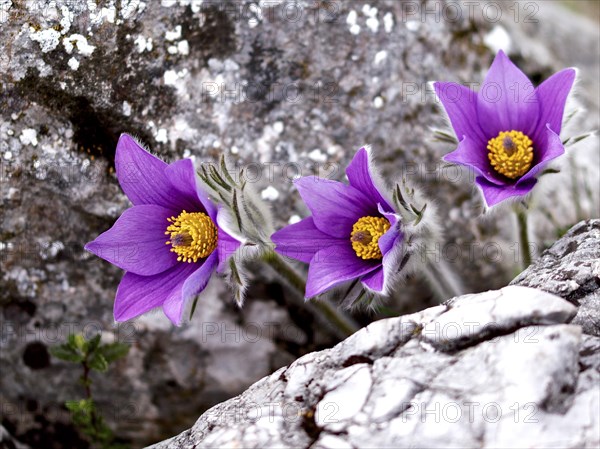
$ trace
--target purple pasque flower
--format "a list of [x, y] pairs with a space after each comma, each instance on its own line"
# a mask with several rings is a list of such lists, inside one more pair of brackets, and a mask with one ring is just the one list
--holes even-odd
[[566, 69], [557, 73], [535, 88], [525, 74], [514, 65], [502, 50], [497, 55], [478, 93], [456, 83], [444, 82], [434, 82], [435, 92], [446, 110], [459, 142], [457, 149], [443, 157], [446, 161], [468, 166], [478, 175], [475, 181], [480, 188], [489, 208], [509, 198], [527, 195], [537, 183], [537, 177], [548, 163], [565, 152], [560, 136], [565, 105], [576, 76], [576, 69]]
[[386, 289], [394, 267], [403, 243], [403, 234], [400, 228], [400, 218], [376, 186], [376, 174], [371, 172], [367, 148], [361, 148], [345, 171], [350, 185], [313, 176], [300, 178], [294, 183], [312, 215], [273, 234], [272, 239], [276, 245], [275, 252], [309, 264], [305, 297], [311, 298], [339, 284], [358, 278], [364, 287], [376, 293], [383, 293]]
[[214, 272], [223, 270], [227, 259], [239, 246], [240, 242], [220, 227], [221, 211], [208, 197], [199, 184], [193, 163], [190, 159], [179, 160], [169, 165], [146, 151], [130, 135], [122, 134], [118, 142], [115, 159], [116, 175], [123, 190], [133, 205], [122, 214], [111, 228], [86, 245], [85, 249], [126, 271], [117, 290], [114, 307], [115, 321], [127, 321], [161, 305], [168, 318], [176, 325], [181, 324], [185, 303], [203, 290]]

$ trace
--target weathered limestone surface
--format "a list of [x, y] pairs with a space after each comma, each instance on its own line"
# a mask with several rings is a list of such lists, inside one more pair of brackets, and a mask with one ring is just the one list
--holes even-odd
[[[505, 46], [514, 60], [537, 82], [567, 65], [580, 67], [579, 98], [588, 111], [572, 124], [576, 131], [598, 128], [599, 32], [596, 22], [553, 2], [537, 2], [536, 22], [525, 21], [531, 11], [521, 10], [516, 20], [512, 1], [503, 4], [502, 19], [491, 21], [478, 6], [471, 21], [466, 6], [458, 19], [447, 20], [453, 12], [430, 0], [425, 6], [434, 13], [423, 20], [422, 10], [409, 14], [400, 1], [334, 2], [297, 1], [297, 9], [279, 1], [106, 0], [95, 2], [64, 0], [0, 0], [0, 292], [1, 348], [0, 411], [6, 430], [31, 447], [87, 447], [71, 427], [63, 402], [81, 396], [77, 370], [49, 358], [48, 347], [65, 339], [68, 331], [102, 332], [107, 340], [115, 338], [132, 343], [130, 356], [93, 381], [97, 399], [115, 433], [137, 446], [157, 441], [191, 426], [198, 415], [301, 356], [335, 343], [306, 307], [287, 307], [287, 293], [265, 269], [256, 270], [257, 281], [243, 310], [237, 310], [224, 286], [216, 280], [205, 293], [191, 325], [175, 330], [159, 313], [116, 328], [112, 319], [112, 304], [121, 271], [83, 251], [84, 244], [109, 227], [129, 204], [117, 184], [111, 166], [118, 134], [125, 131], [140, 136], [157, 154], [168, 159], [185, 157], [214, 158], [223, 150], [238, 164], [265, 163], [255, 185], [274, 208], [279, 226], [307, 213], [289, 181], [296, 172], [344, 179], [342, 171], [359, 145], [370, 143], [385, 174], [395, 180], [404, 168], [438, 200], [451, 260], [470, 292], [503, 287], [514, 275], [514, 239], [509, 215], [479, 221], [480, 204], [462, 173], [434, 170], [448, 146], [431, 141], [430, 127], [444, 123], [433, 98], [424, 91], [427, 82], [438, 79], [480, 83], [499, 45]], [[598, 216], [598, 155], [596, 142], [572, 148], [576, 156], [540, 193], [532, 228], [541, 247], [556, 240], [556, 227], [568, 227], [583, 218]], [[410, 313], [433, 304], [430, 290], [415, 276], [387, 305], [397, 313]], [[359, 317], [363, 324], [376, 317]], [[284, 172], [287, 163], [298, 164]]]
[[[191, 429], [167, 441], [154, 445], [151, 449], [174, 449], [216, 447], [364, 448], [401, 447], [462, 447], [492, 448], [529, 447], [594, 448], [600, 444], [600, 346], [597, 299], [600, 292], [600, 220], [590, 220], [576, 225], [532, 266], [514, 281], [519, 284], [494, 291], [463, 296], [414, 314], [378, 321], [361, 330], [333, 348], [308, 354], [256, 383], [242, 394], [205, 412]], [[543, 287], [561, 297], [522, 285]]]
[[573, 227], [558, 241], [527, 269], [514, 279], [511, 284], [537, 288], [563, 297], [578, 307], [578, 312], [572, 323], [580, 325], [585, 333], [600, 337], [600, 219], [580, 223]]

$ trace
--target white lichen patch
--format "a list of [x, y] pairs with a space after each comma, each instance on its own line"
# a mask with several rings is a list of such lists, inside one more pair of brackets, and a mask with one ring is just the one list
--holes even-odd
[[366, 24], [369, 29], [374, 33], [375, 33], [378, 31], [379, 27], [379, 20], [375, 17], [370, 17], [366, 20]]
[[182, 29], [181, 25], [177, 25], [174, 30], [169, 31], [166, 31], [165, 36], [165, 40], [170, 41], [174, 41], [180, 39], [182, 36]]
[[68, 62], [69, 67], [73, 70], [76, 71], [79, 67], [79, 62], [75, 57], [71, 57]]
[[486, 46], [496, 53], [501, 50], [503, 50], [508, 53], [511, 51], [512, 42], [510, 36], [506, 30], [501, 25], [496, 25], [491, 31], [484, 36], [484, 42]]
[[275, 188], [272, 186], [268, 186], [268, 187], [261, 191], [261, 198], [265, 200], [272, 201], [273, 201], [279, 198], [279, 191]]
[[394, 20], [393, 15], [389, 12], [384, 15], [383, 21], [384, 25], [384, 29], [386, 33], [390, 33], [393, 29], [394, 25]]
[[57, 47], [60, 41], [60, 33], [53, 29], [49, 29], [37, 31], [31, 26], [29, 31], [31, 40], [39, 43], [42, 52], [45, 53], [52, 51]]
[[418, 31], [422, 23], [417, 20], [410, 20], [406, 22], [406, 28], [410, 31], [414, 32]]
[[187, 40], [183, 40], [177, 43], [177, 49], [180, 55], [188, 55], [189, 53], [189, 44]]
[[9, 10], [11, 9], [12, 5], [12, 1], [10, 0], [0, 0], [0, 24], [2, 23], [6, 23], [9, 19]]
[[128, 116], [130, 116], [132, 111], [131, 104], [126, 101], [124, 101], [122, 107], [123, 115]]
[[138, 53], [142, 53], [145, 51], [151, 51], [153, 47], [153, 43], [152, 38], [147, 38], [147, 40], [144, 36], [140, 35], [134, 40], [134, 44], [137, 48]]
[[35, 147], [38, 143], [36, 130], [31, 128], [27, 128], [22, 130], [21, 134], [19, 137], [19, 139], [23, 145], [31, 145]]
[[70, 54], [76, 49], [79, 54], [83, 56], [89, 56], [92, 54], [96, 47], [88, 44], [86, 37], [80, 34], [73, 34], [68, 37], [63, 39], [63, 44], [67, 53]]
[[383, 50], [382, 50], [378, 52], [377, 52], [374, 59], [374, 64], [377, 65], [381, 64], [387, 57], [387, 51]]
[[308, 158], [316, 162], [324, 162], [327, 160], [327, 156], [321, 150], [317, 148], [308, 153]]
[[178, 72], [174, 70], [169, 70], [165, 71], [164, 76], [164, 81], [165, 85], [167, 85], [176, 86], [178, 82], [179, 79], [184, 77], [188, 73], [188, 69], [184, 69]]
[[355, 10], [351, 10], [348, 14], [347, 19], [346, 17], [346, 22], [349, 26], [350, 33], [357, 35], [360, 33], [360, 27], [357, 23], [358, 16]]
[[139, 0], [121, 0], [120, 17], [124, 20], [131, 18], [137, 12], [135, 11], [141, 12], [145, 9], [146, 3]]
[[165, 128], [162, 128], [158, 129], [155, 135], [155, 140], [160, 143], [167, 143], [168, 141], [168, 133], [166, 129]]
[[248, 8], [248, 10], [251, 16], [248, 21], [248, 24], [250, 28], [255, 28], [258, 24], [262, 22], [263, 17], [262, 14], [262, 10], [257, 4], [253, 3], [251, 3]]

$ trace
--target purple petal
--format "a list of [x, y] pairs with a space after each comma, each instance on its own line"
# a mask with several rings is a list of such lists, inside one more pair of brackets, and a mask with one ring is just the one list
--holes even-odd
[[565, 104], [576, 77], [576, 71], [573, 69], [566, 69], [555, 74], [540, 85], [537, 89], [537, 97], [540, 103], [540, 112], [537, 131], [533, 137], [535, 144], [542, 137], [546, 130], [546, 125], [550, 124], [550, 129], [559, 135], [561, 131]]
[[382, 266], [377, 269], [361, 278], [361, 282], [367, 287], [372, 290], [378, 292], [382, 292], [384, 284], [384, 270]]
[[395, 246], [399, 236], [402, 240], [403, 234], [396, 228], [398, 227], [393, 226], [382, 236], [379, 238], [378, 245], [384, 258], [387, 253]]
[[375, 186], [369, 170], [369, 155], [366, 149], [363, 146], [356, 154], [351, 162], [346, 169], [346, 173], [348, 177], [351, 186], [366, 194], [373, 202], [382, 204], [389, 210], [391, 208], [387, 202], [382, 196]]
[[178, 201], [184, 206], [184, 203], [189, 205], [189, 210], [182, 206], [181, 210], [185, 209], [189, 211], [198, 211], [200, 205], [202, 206], [213, 222], [216, 222], [217, 207], [208, 197], [207, 193], [203, 190], [199, 183], [199, 179], [196, 173], [192, 159], [182, 159], [171, 164], [165, 169], [165, 173], [171, 184], [178, 194]]
[[481, 189], [486, 203], [489, 208], [511, 197], [528, 195], [538, 181], [536, 179], [527, 180], [514, 185], [509, 185], [501, 186], [491, 183], [483, 177], [477, 177], [476, 182]]
[[[317, 251], [328, 247], [339, 240], [320, 231], [315, 225], [312, 217], [308, 217], [297, 223], [288, 226], [274, 233], [271, 237], [276, 246], [275, 251], [280, 254], [306, 263], [310, 262]], [[349, 241], [350, 233], [347, 241]]]
[[458, 139], [460, 142], [467, 135], [471, 141], [477, 141], [485, 147], [486, 138], [483, 133], [479, 124], [477, 109], [477, 94], [468, 88], [452, 82], [435, 82], [434, 87], [436, 94], [442, 103]]
[[85, 249], [91, 252], [124, 270], [140, 275], [147, 276], [160, 273], [174, 266], [177, 262], [177, 255], [170, 251], [170, 246], [166, 245], [167, 237], [164, 232], [169, 224], [167, 219], [173, 215], [173, 211], [154, 205], [139, 205], [126, 210], [119, 218], [111, 228], [86, 245]]
[[550, 123], [545, 128], [545, 133], [540, 135], [540, 145], [535, 147], [534, 151], [538, 153], [534, 160], [535, 165], [522, 177], [521, 177], [517, 183], [526, 182], [537, 176], [545, 167], [550, 161], [564, 154], [565, 150], [559, 135], [550, 128]]
[[385, 255], [395, 246], [397, 238], [399, 237], [403, 238], [403, 233], [399, 230], [397, 225], [399, 220], [398, 216], [393, 213], [389, 213], [384, 211], [381, 205], [378, 205], [379, 212], [390, 222], [390, 229], [382, 236], [379, 238], [378, 245], [384, 257], [384, 263], [385, 261]]
[[[171, 321], [174, 325], [178, 326], [181, 324], [183, 313], [187, 301], [200, 293], [205, 288], [217, 266], [218, 260], [218, 254], [214, 252], [206, 258], [203, 264], [190, 275], [185, 280], [182, 284], [178, 284], [171, 292], [169, 296], [163, 304], [163, 310], [165, 314]], [[190, 264], [196, 267], [198, 264]]]
[[134, 205], [154, 204], [171, 209], [179, 209], [178, 205], [173, 205], [175, 198], [175, 192], [165, 174], [167, 164], [145, 150], [130, 136], [126, 134], [122, 134], [117, 145], [115, 160], [116, 175], [123, 190], [127, 196]]
[[114, 306], [114, 317], [116, 321], [126, 321], [143, 314], [150, 310], [162, 305], [175, 289], [180, 289], [187, 278], [198, 269], [198, 264], [179, 263], [170, 269], [162, 273], [151, 276], [142, 276], [129, 272], [125, 273], [117, 290]]
[[377, 210], [376, 203], [371, 200], [360, 191], [352, 187], [339, 182], [308, 175], [295, 181], [296, 187], [313, 216], [314, 223], [319, 230], [333, 237], [342, 238], [349, 238], [354, 224], [359, 218], [376, 214]]
[[472, 169], [475, 173], [491, 182], [498, 184], [502, 184], [506, 183], [496, 173], [491, 166], [488, 157], [488, 151], [485, 144], [481, 144], [478, 140], [472, 140], [467, 135], [459, 144], [456, 150], [444, 156], [445, 161], [466, 166]]
[[235, 253], [242, 243], [224, 231], [221, 227], [218, 227], [218, 240], [217, 247], [218, 261], [219, 261], [218, 265], [217, 272], [221, 273], [225, 270], [228, 259]]
[[313, 257], [310, 263], [307, 280], [305, 296], [309, 298], [313, 297], [333, 287], [346, 281], [360, 277], [372, 271], [381, 266], [380, 261], [367, 261], [358, 257], [352, 248], [350, 241], [341, 241], [336, 244], [318, 251]]
[[536, 125], [539, 111], [539, 102], [533, 85], [524, 73], [512, 63], [503, 51], [499, 51], [478, 94], [477, 101], [477, 110], [481, 127], [488, 139], [497, 136], [500, 131], [518, 130], [530, 136]]

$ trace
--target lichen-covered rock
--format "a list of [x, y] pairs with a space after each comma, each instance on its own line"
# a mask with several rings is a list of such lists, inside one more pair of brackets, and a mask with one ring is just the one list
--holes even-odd
[[572, 228], [537, 260], [532, 265], [513, 280], [511, 284], [537, 288], [561, 296], [578, 306], [578, 312], [572, 323], [580, 325], [585, 333], [600, 337], [600, 220], [594, 219], [585, 222], [581, 222]]
[[[3, 422], [23, 442], [42, 449], [59, 431], [64, 447], [86, 447], [71, 427], [62, 402], [81, 396], [77, 370], [49, 358], [48, 347], [64, 340], [69, 331], [96, 332], [134, 344], [128, 357], [113, 367], [107, 376], [94, 378], [94, 389], [108, 421], [118, 435], [139, 446], [186, 429], [202, 411], [244, 390], [253, 382], [306, 353], [335, 343], [308, 308], [289, 305], [288, 293], [263, 268], [254, 274], [259, 282], [240, 312], [218, 280], [205, 292], [192, 325], [174, 330], [160, 314], [115, 327], [110, 310], [121, 272], [84, 252], [82, 245], [110, 226], [128, 204], [113, 175], [112, 160], [120, 132], [138, 134], [158, 155], [170, 159], [192, 156], [211, 159], [224, 150], [238, 165], [254, 163], [255, 184], [277, 212], [278, 226], [306, 213], [290, 182], [293, 175], [315, 173], [339, 179], [354, 150], [364, 143], [372, 144], [384, 173], [397, 178], [403, 170], [415, 181], [427, 181], [427, 189], [438, 198], [447, 240], [442, 256], [452, 261], [470, 292], [502, 287], [513, 277], [514, 249], [510, 217], [478, 222], [480, 207], [461, 171], [434, 170], [447, 147], [431, 141], [430, 126], [443, 123], [432, 96], [425, 91], [426, 81], [440, 79], [479, 83], [499, 43], [511, 46], [510, 54], [531, 77], [541, 80], [564, 66], [580, 66], [582, 100], [589, 111], [571, 125], [583, 130], [598, 128], [598, 25], [554, 2], [538, 2], [536, 12], [521, 10], [517, 21], [512, 1], [502, 6], [502, 18], [494, 22], [477, 6], [471, 21], [467, 7], [457, 19], [442, 3], [430, 2], [411, 12], [397, 0], [361, 3], [347, 2], [282, 1], [110, 0], [95, 2], [60, 0], [0, 0], [0, 230], [1, 410]], [[537, 243], [555, 240], [556, 227], [567, 227], [585, 216], [598, 216], [598, 154], [594, 145], [576, 148], [578, 157], [543, 192], [534, 218]], [[432, 294], [416, 276], [388, 305], [397, 312], [410, 312], [433, 304]]]
[[600, 338], [583, 333], [580, 325], [568, 324], [577, 312], [577, 308], [566, 300], [542, 291], [518, 286], [510, 286], [497, 291], [459, 297], [442, 305], [415, 314], [378, 321], [361, 330], [333, 348], [309, 354], [257, 382], [241, 395], [214, 407], [203, 414], [192, 428], [167, 441], [154, 445], [151, 449], [171, 449], [221, 447], [359, 448], [368, 447], [537, 447], [594, 448], [600, 443], [600, 373]]

